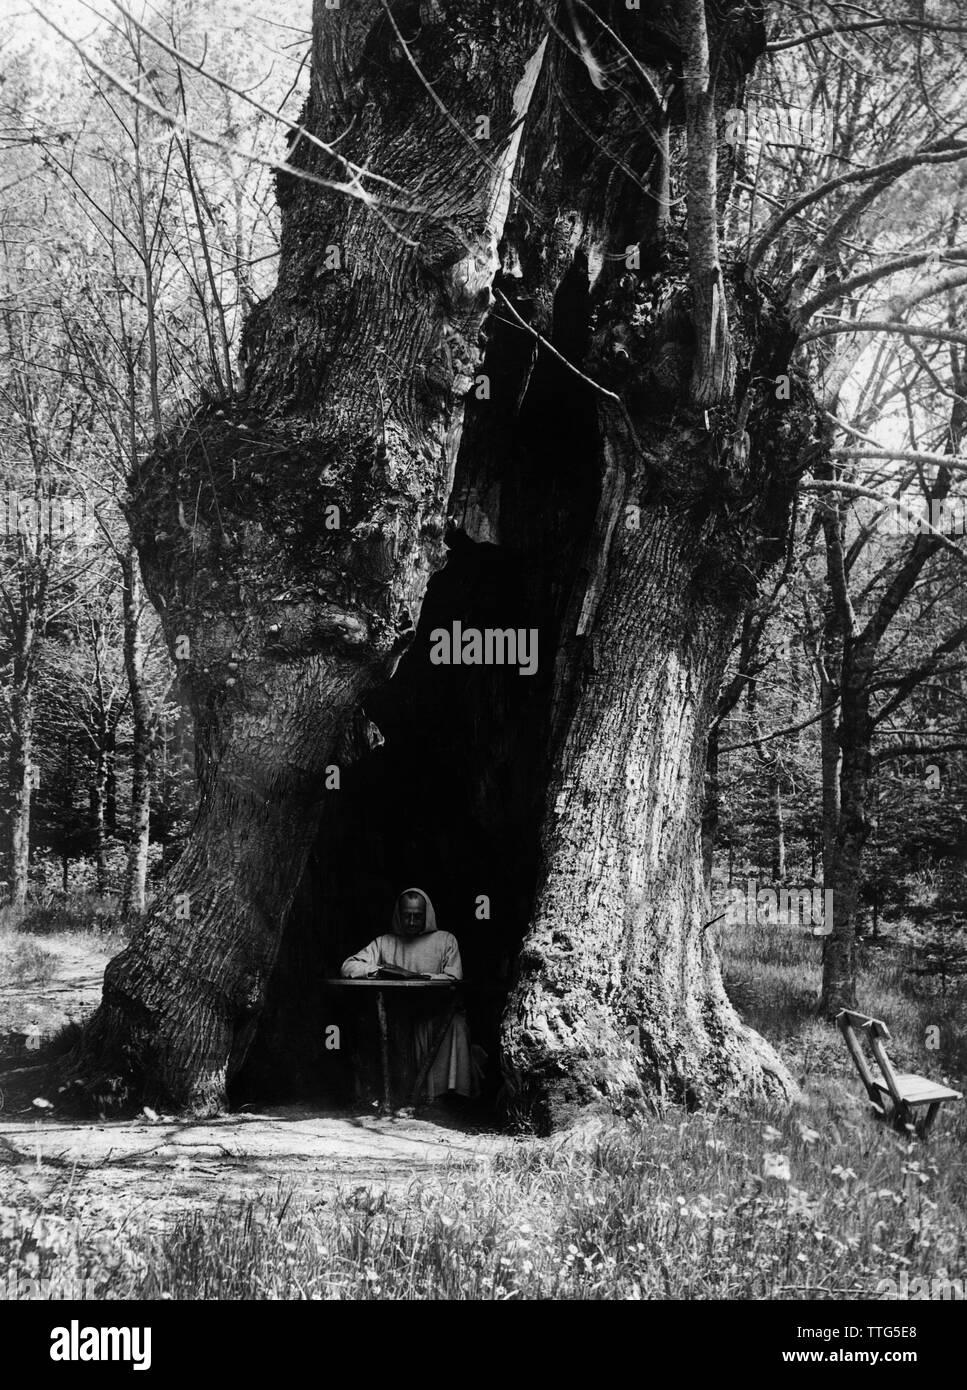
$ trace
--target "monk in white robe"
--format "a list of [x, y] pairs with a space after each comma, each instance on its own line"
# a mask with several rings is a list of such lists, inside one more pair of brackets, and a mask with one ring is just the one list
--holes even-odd
[[[402, 893], [395, 903], [390, 933], [378, 937], [342, 964], [341, 973], [345, 979], [373, 977], [381, 966], [397, 967], [438, 980], [463, 980], [458, 943], [453, 935], [437, 928], [435, 911], [429, 897], [421, 890], [412, 887]], [[424, 1094], [429, 1103], [450, 1092], [469, 1098], [479, 1094], [478, 1066], [471, 1049], [469, 1031], [465, 1015], [458, 1011], [447, 1030], [426, 1076]], [[413, 1020], [416, 1061], [418, 1067], [422, 1066], [441, 1022], [438, 1014]]]

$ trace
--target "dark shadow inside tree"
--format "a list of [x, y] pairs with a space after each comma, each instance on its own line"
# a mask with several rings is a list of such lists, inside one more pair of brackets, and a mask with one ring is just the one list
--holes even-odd
[[[434, 901], [439, 925], [458, 937], [471, 1035], [489, 1054], [482, 1106], [494, 1107], [500, 1093], [499, 1024], [533, 902], [551, 744], [551, 707], [561, 635], [597, 502], [599, 479], [595, 414], [590, 389], [549, 354], [519, 327], [494, 323], [489, 352], [491, 399], [470, 403], [454, 486], [448, 563], [429, 583], [416, 636], [389, 683], [365, 700], [365, 712], [385, 741], [340, 772], [340, 788], [327, 791], [320, 834], [287, 925], [258, 1033], [228, 1092], [232, 1104], [298, 1098], [349, 1105], [353, 1092], [349, 1048], [325, 1048], [334, 1000], [324, 981], [338, 975], [342, 959], [388, 928], [394, 898], [405, 886], [420, 885]], [[456, 622], [465, 629], [538, 629], [538, 670], [527, 676], [513, 666], [432, 664], [431, 634]], [[581, 354], [586, 326], [586, 280], [571, 278], [562, 285], [556, 304], [554, 339], [559, 352]], [[471, 539], [466, 531], [494, 535], [499, 510], [499, 541]], [[482, 496], [491, 515], [481, 520]]]

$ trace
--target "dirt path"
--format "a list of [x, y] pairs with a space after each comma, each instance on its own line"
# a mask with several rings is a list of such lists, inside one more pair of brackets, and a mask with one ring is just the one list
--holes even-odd
[[[162, 1219], [174, 1211], [275, 1192], [281, 1187], [313, 1200], [340, 1188], [403, 1189], [415, 1178], [483, 1163], [518, 1142], [500, 1135], [468, 1133], [445, 1122], [326, 1112], [307, 1106], [273, 1108], [257, 1114], [245, 1112], [205, 1122], [151, 1120], [78, 1122], [32, 1106], [32, 1098], [46, 1094], [34, 1047], [41, 1040], [25, 1033], [28, 1028], [47, 1036], [69, 1019], [81, 1022], [99, 1001], [104, 965], [117, 946], [90, 935], [8, 939], [3, 944], [6, 979], [0, 978], [0, 1206], [23, 1198], [56, 1202], [64, 1194], [87, 1211], [142, 1212], [149, 1220]], [[18, 954], [27, 951], [21, 979], [11, 975]], [[36, 968], [45, 978], [31, 978]]]
[[38, 1045], [68, 1022], [82, 1022], [97, 1005], [100, 999], [105, 965], [123, 944], [119, 937], [105, 937], [90, 933], [0, 936], [0, 1055], [19, 1055], [26, 1061], [31, 1042], [25, 1043], [23, 1034], [35, 1034], [34, 1042]]
[[176, 1211], [277, 1191], [280, 1186], [310, 1200], [327, 1196], [338, 1188], [403, 1189], [414, 1178], [482, 1164], [519, 1141], [493, 1134], [471, 1134], [426, 1120], [350, 1116], [291, 1107], [200, 1122], [148, 1120], [82, 1123], [0, 1114], [0, 1203], [27, 1197], [49, 1201], [67, 1193], [86, 1209], [109, 1209], [114, 1214], [139, 1211], [159, 1219]]

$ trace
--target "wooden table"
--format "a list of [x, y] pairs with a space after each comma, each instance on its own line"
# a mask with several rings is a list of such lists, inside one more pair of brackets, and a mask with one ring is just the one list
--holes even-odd
[[458, 1006], [460, 982], [455, 980], [397, 980], [360, 977], [355, 979], [343, 978], [326, 980], [326, 986], [341, 991], [351, 990], [369, 991], [375, 998], [380, 1048], [380, 1067], [382, 1086], [382, 1110], [388, 1114], [393, 1109], [391, 1093], [389, 1027], [386, 1005], [386, 992], [401, 991], [422, 991], [428, 995], [432, 993], [451, 995], [450, 1006], [432, 1041], [428, 1054], [421, 1067], [409, 1103], [416, 1107], [423, 1083], [441, 1044]]

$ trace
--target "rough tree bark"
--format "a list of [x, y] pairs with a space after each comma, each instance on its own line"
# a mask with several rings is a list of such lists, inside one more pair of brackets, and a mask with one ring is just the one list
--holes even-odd
[[34, 709], [33, 690], [29, 674], [29, 652], [32, 642], [29, 629], [14, 648], [11, 700], [11, 734], [8, 758], [9, 768], [9, 810], [8, 833], [9, 899], [12, 906], [20, 908], [25, 905], [28, 890], [29, 872]]
[[[317, 830], [327, 762], [350, 755], [363, 694], [390, 676], [416, 625], [428, 577], [445, 559], [442, 539], [466, 392], [476, 376], [479, 336], [500, 267], [485, 373], [514, 378], [503, 398], [519, 411], [549, 349], [579, 369], [591, 419], [585, 471], [596, 478], [597, 516], [574, 518], [588, 539], [551, 660], [540, 845], [532, 912], [503, 1026], [503, 1069], [513, 1096], [549, 1129], [596, 1108], [627, 1112], [651, 1095], [694, 1103], [715, 1094], [788, 1095], [794, 1088], [774, 1051], [742, 1025], [727, 999], [708, 932], [700, 830], [706, 739], [736, 620], [763, 572], [783, 554], [794, 488], [816, 429], [815, 405], [800, 383], [776, 393], [795, 337], [741, 264], [720, 265], [716, 229], [728, 191], [728, 162], [718, 163], [715, 112], [733, 103], [764, 42], [761, 12], [748, 4], [718, 7], [709, 34], [702, 4], [592, 5], [624, 79], [607, 85], [568, 38], [537, 3], [356, 4], [332, 11], [316, 0], [307, 129], [400, 187], [358, 177], [387, 200], [379, 210], [308, 182], [279, 181], [283, 224], [279, 288], [248, 322], [246, 391], [240, 402], [207, 402], [171, 436], [134, 480], [130, 512], [147, 587], [158, 608], [195, 721], [202, 808], [185, 852], [130, 948], [113, 963], [75, 1071], [98, 1096], [129, 1093], [201, 1111], [215, 1109], [250, 1043], [279, 947], [280, 934]], [[555, 587], [553, 542], [540, 531], [540, 496], [510, 512], [518, 544], [537, 543], [539, 583]], [[315, 176], [346, 181], [346, 169], [301, 138], [292, 154]], [[483, 537], [490, 490], [471, 485], [470, 525]], [[467, 474], [502, 472], [494, 457], [467, 461]], [[490, 120], [490, 141], [475, 141], [480, 116]], [[482, 428], [474, 447], [508, 434]]]
[[16, 603], [8, 597], [11, 625], [10, 741], [8, 755], [8, 777], [6, 855], [9, 879], [9, 903], [17, 909], [26, 904], [29, 883], [31, 806], [34, 783], [34, 733], [36, 669], [44, 637], [49, 581], [49, 554], [38, 528], [37, 538], [23, 532], [17, 538]]
[[588, 647], [581, 693], [551, 779], [542, 848], [543, 865], [534, 918], [520, 958], [520, 977], [505, 1020], [504, 1051], [516, 1091], [533, 1106], [540, 1124], [555, 1128], [602, 1104], [620, 1112], [638, 1104], [647, 1093], [693, 1104], [733, 1088], [782, 1094], [789, 1080], [773, 1051], [741, 1025], [726, 997], [706, 925], [709, 918], [699, 835], [707, 732], [729, 648], [734, 617], [693, 589], [703, 548], [665, 516], [649, 517], [638, 533], [623, 532], [611, 554], [600, 623]]
[[144, 676], [143, 593], [138, 557], [132, 546], [121, 555], [124, 658], [132, 709], [131, 798], [129, 841], [122, 898], [122, 913], [139, 917], [145, 911], [150, 828], [151, 768], [154, 727]]
[[[556, 233], [545, 238], [542, 273], [532, 271], [536, 247], [514, 248], [538, 328], [551, 335], [547, 302], [566, 274], [584, 268], [591, 342], [581, 368], [596, 384], [600, 505], [557, 662], [553, 744], [534, 908], [503, 1026], [503, 1064], [510, 1089], [544, 1129], [565, 1125], [596, 1108], [625, 1112], [656, 1096], [694, 1103], [728, 1092], [782, 1097], [794, 1089], [777, 1055], [738, 1020], [725, 994], [711, 941], [701, 851], [701, 820], [706, 741], [735, 625], [759, 575], [782, 554], [795, 480], [816, 427], [814, 406], [797, 384], [791, 402], [777, 399], [776, 376], [787, 370], [791, 341], [786, 324], [739, 268], [723, 276], [714, 240], [715, 216], [701, 196], [724, 198], [728, 180], [717, 175], [705, 105], [710, 80], [702, 60], [710, 45], [717, 55], [715, 101], [730, 105], [763, 39], [750, 10], [727, 11], [711, 41], [695, 44], [671, 7], [652, 6], [642, 27], [612, 7], [611, 26], [659, 72], [685, 75], [688, 132], [698, 131], [698, 149], [683, 140], [681, 104], [669, 103], [671, 125], [642, 159], [640, 113], [620, 94], [599, 95], [569, 55], [560, 53], [550, 81], [566, 114], [541, 152], [551, 174], [521, 180], [532, 202], [557, 213]], [[651, 166], [652, 189], [665, 172], [654, 165], [670, 150], [677, 181], [691, 189], [687, 220], [656, 217], [656, 199], [635, 174]], [[632, 153], [639, 162], [630, 180], [616, 173]], [[657, 105], [648, 113], [657, 127], [663, 116]]]
[[772, 815], [774, 845], [772, 870], [774, 882], [779, 886], [786, 881], [785, 818], [780, 773], [775, 763], [769, 777], [770, 808]]
[[[839, 822], [841, 753], [839, 739], [839, 712], [838, 701], [842, 675], [842, 652], [828, 639], [824, 644], [820, 682], [821, 715], [820, 724], [821, 746], [822, 819], [822, 858], [824, 883], [832, 887], [834, 877], [836, 832]], [[827, 624], [827, 639], [833, 635]]]
[[[337, 158], [301, 136], [288, 157], [311, 177], [279, 179], [282, 243], [278, 287], [246, 325], [246, 390], [239, 400], [206, 403], [169, 435], [132, 481], [130, 516], [148, 592], [157, 606], [195, 724], [201, 807], [186, 849], [135, 939], [106, 971], [103, 1000], [74, 1063], [76, 1081], [100, 1101], [146, 1096], [199, 1113], [217, 1109], [251, 1039], [286, 918], [317, 826], [327, 763], [367, 687], [387, 678], [413, 634], [428, 576], [444, 562], [443, 527], [466, 393], [472, 382], [524, 116], [542, 56], [544, 14], [538, 5], [471, 0], [390, 8], [375, 0], [335, 9], [314, 0], [311, 87], [303, 124], [316, 139], [339, 141]], [[474, 139], [481, 113], [490, 120], [490, 140]]]
[[[601, 582], [570, 681], [568, 723], [550, 775], [535, 909], [505, 1021], [503, 1040], [505, 1067], [513, 1089], [543, 1128], [563, 1126], [592, 1108], [627, 1111], [651, 1095], [695, 1104], [727, 1092], [780, 1096], [793, 1090], [788, 1075], [773, 1050], [740, 1023], [725, 994], [707, 925], [711, 916], [703, 871], [701, 833], [706, 740], [737, 619], [748, 594], [739, 578], [742, 556], [749, 571], [767, 562], [761, 536], [744, 533], [726, 511], [718, 527], [708, 513], [699, 521], [687, 511], [709, 486], [722, 454], [678, 399], [679, 428], [664, 411], [668, 404], [645, 397], [634, 415], [635, 441], [620, 414], [603, 410], [603, 447], [622, 458], [620, 492], [609, 501], [615, 517]], [[737, 513], [748, 507], [751, 473], [730, 492]], [[625, 525], [629, 508], [643, 503], [638, 527]], [[764, 400], [755, 427], [764, 429], [770, 407]], [[771, 504], [782, 509], [780, 470]], [[774, 467], [780, 451], [775, 445], [767, 467]], [[642, 364], [654, 348], [640, 345]], [[793, 473], [795, 449], [784, 460]]]
[[96, 618], [91, 620], [91, 633], [94, 662], [94, 680], [92, 722], [92, 739], [94, 746], [94, 758], [89, 796], [90, 815], [94, 826], [96, 885], [98, 895], [103, 897], [107, 890], [108, 866], [107, 818], [106, 811], [111, 755], [109, 747], [112, 737], [112, 712], [105, 697], [103, 662], [105, 647], [105, 636], [102, 623]]

